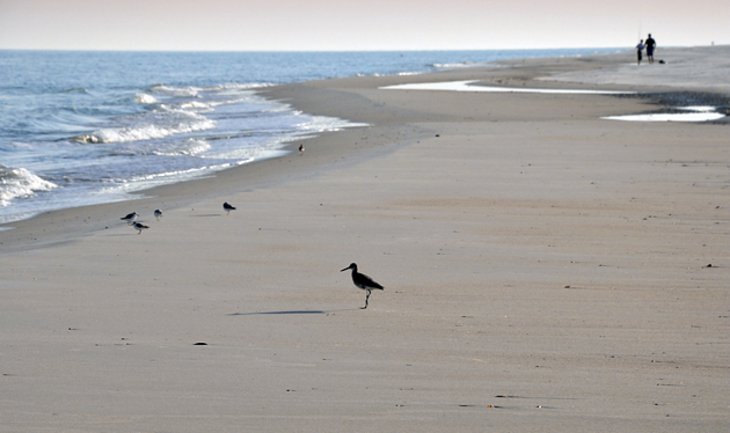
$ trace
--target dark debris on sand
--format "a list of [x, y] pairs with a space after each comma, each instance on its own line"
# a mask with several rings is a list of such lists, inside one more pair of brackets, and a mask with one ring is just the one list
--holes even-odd
[[726, 117], [716, 120], [702, 123], [715, 123], [730, 124], [730, 95], [715, 93], [696, 91], [671, 91], [669, 92], [654, 92], [633, 94], [615, 95], [621, 98], [639, 98], [658, 106], [657, 110], [646, 113], [686, 113], [686, 110], [679, 109], [679, 107], [696, 106], [714, 106], [716, 112], [724, 114]]

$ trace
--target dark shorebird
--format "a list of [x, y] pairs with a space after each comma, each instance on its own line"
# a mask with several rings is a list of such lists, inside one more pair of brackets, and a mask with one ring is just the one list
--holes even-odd
[[159, 209], [155, 209], [154, 211], [154, 215], [157, 220], [159, 221], [159, 220], [162, 216], [162, 211]]
[[142, 231], [148, 229], [150, 227], [139, 222], [134, 222], [132, 225], [133, 228], [137, 230], [138, 230], [138, 234], [141, 234]]
[[369, 298], [372, 290], [376, 289], [380, 290], [384, 290], [384, 287], [365, 274], [357, 272], [357, 263], [351, 263], [349, 266], [341, 270], [341, 272], [351, 269], [353, 273], [351, 273], [353, 282], [357, 287], [366, 291], [367, 293], [364, 307], [361, 307], [361, 309], [367, 309], [368, 305]]
[[120, 220], [126, 221], [127, 223], [131, 225], [138, 217], [138, 215], [136, 212], [136, 211], [125, 215], [126, 216], [120, 218]]
[[228, 215], [232, 210], [236, 210], [236, 207], [233, 206], [227, 202], [224, 202], [223, 207], [223, 208], [226, 212]]
[[304, 153], [305, 149], [305, 148], [304, 144], [300, 144], [298, 149], [300, 154]]

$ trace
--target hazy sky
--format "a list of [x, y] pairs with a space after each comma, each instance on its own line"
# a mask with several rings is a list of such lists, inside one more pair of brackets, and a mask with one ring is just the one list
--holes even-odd
[[638, 1], [618, 0], [589, 1], [583, 0], [523, 1], [513, 0], [112, 0], [0, 0], [0, 48], [178, 50], [367, 50], [601, 47], [634, 46], [639, 36], [652, 31], [660, 46], [730, 44], [730, 9], [728, 0]]

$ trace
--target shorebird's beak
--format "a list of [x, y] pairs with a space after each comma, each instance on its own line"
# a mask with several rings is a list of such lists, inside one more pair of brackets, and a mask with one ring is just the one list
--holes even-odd
[[349, 266], [345, 268], [340, 271], [341, 272], [351, 269], [351, 266], [350, 268]]

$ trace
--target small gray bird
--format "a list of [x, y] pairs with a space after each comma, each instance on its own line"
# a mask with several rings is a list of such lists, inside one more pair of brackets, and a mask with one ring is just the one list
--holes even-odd
[[364, 307], [361, 307], [361, 309], [367, 309], [368, 305], [369, 298], [372, 290], [376, 289], [380, 290], [384, 290], [384, 287], [365, 274], [358, 272], [358, 268], [356, 263], [352, 263], [347, 267], [339, 271], [342, 272], [351, 269], [352, 271], [351, 275], [354, 285], [361, 289], [365, 290], [367, 293]]
[[138, 236], [144, 230], [149, 229], [149, 226], [143, 224], [139, 222], [135, 222], [131, 225], [134, 229], [138, 230]]
[[223, 207], [223, 208], [226, 212], [228, 214], [233, 210], [237, 210], [235, 209], [237, 208], [227, 202], [224, 202]]
[[130, 226], [134, 221], [136, 221], [138, 217], [138, 215], [136, 211], [125, 215], [126, 216], [120, 218], [120, 220], [127, 222]]
[[154, 211], [154, 215], [157, 220], [159, 221], [159, 220], [162, 216], [162, 211], [159, 209], [155, 209]]

